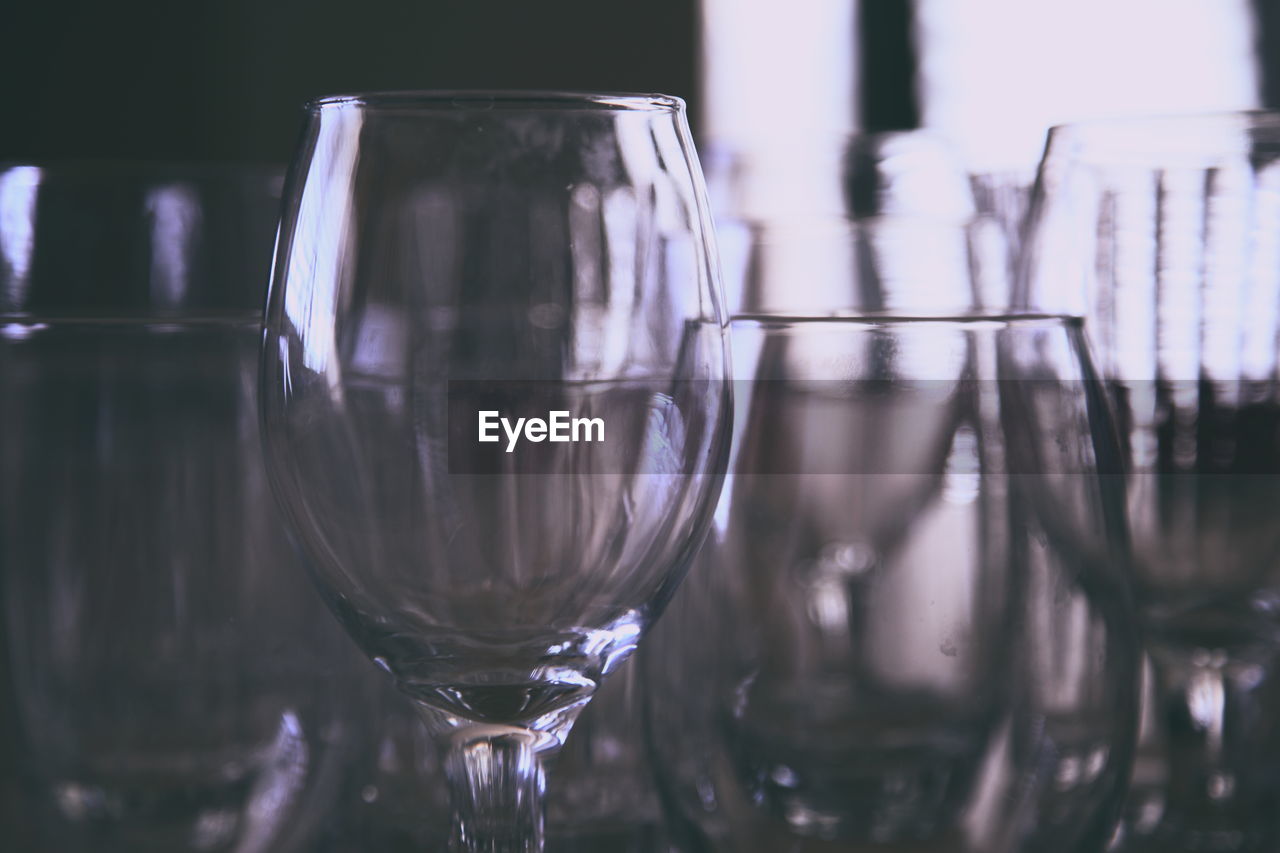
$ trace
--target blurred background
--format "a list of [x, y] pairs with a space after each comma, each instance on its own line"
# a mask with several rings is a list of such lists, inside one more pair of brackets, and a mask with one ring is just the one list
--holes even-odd
[[[1144, 104], [1157, 111], [1211, 106], [1276, 105], [1280, 100], [1280, 51], [1262, 49], [1280, 35], [1280, 4], [1272, 0], [1131, 0], [1120, 4], [1088, 0], [1060, 7], [1003, 0], [830, 0], [783, 4], [744, 0], [654, 0], [641, 6], [571, 0], [530, 3], [513, 0], [369, 0], [358, 4], [327, 0], [237, 0], [195, 5], [146, 0], [46, 3], [6, 0], [0, 32], [0, 90], [4, 96], [0, 160], [103, 158], [278, 161], [287, 158], [298, 127], [298, 104], [320, 93], [391, 88], [558, 88], [664, 92], [688, 99], [699, 130], [709, 130], [716, 111], [737, 110], [758, 91], [771, 95], [815, 72], [824, 83], [807, 101], [844, 90], [845, 103], [822, 100], [823, 108], [870, 132], [928, 126], [952, 130], [997, 122], [1015, 101], [1023, 125], [1103, 114]], [[730, 80], [711, 67], [742, 48], [754, 62], [729, 65]], [[758, 98], [758, 108], [776, 114], [787, 105]], [[712, 56], [698, 49], [705, 34]]]
[[[490, 88], [663, 92], [686, 98], [721, 222], [731, 289], [735, 288], [736, 221], [771, 228], [817, 216], [838, 219], [858, 212], [845, 193], [852, 133], [924, 129], [934, 132], [993, 213], [1015, 222], [1050, 124], [1100, 116], [1280, 106], [1280, 0], [1077, 0], [1071, 3], [1029, 3], [1021, 0], [652, 0], [640, 5], [581, 0], [363, 0], [228, 0], [199, 4], [154, 0], [44, 2], [0, 1], [0, 164], [116, 160], [276, 164], [286, 162], [301, 126], [301, 102], [320, 94], [379, 89]], [[14, 825], [14, 730], [6, 655], [0, 655], [0, 825]], [[946, 201], [938, 180], [902, 203], [932, 212]], [[774, 272], [783, 282], [816, 281], [811, 271], [789, 264], [784, 245]], [[23, 195], [0, 184], [0, 218], [18, 210]], [[831, 260], [807, 242], [799, 253], [809, 267]], [[871, 157], [882, 166], [889, 156], [877, 148]]]

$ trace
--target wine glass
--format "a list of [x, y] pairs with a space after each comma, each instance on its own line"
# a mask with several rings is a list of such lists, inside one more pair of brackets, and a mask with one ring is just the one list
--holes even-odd
[[975, 208], [975, 190], [951, 146], [931, 132], [918, 130], [853, 135], [841, 141], [841, 165], [821, 194], [794, 197], [789, 204], [769, 206], [751, 198], [751, 187], [786, 176], [763, 176], [760, 162], [731, 160], [711, 166], [712, 198], [730, 314], [810, 315], [894, 313], [912, 315], [1004, 309], [1008, 305], [1009, 247], [1003, 223]]
[[1075, 321], [1053, 317], [791, 318], [741, 316], [731, 322], [733, 362], [739, 378], [734, 456], [709, 538], [696, 566], [638, 660], [645, 666], [650, 741], [672, 813], [684, 819], [687, 848], [735, 851], [1098, 851], [1108, 842], [1129, 768], [1137, 718], [1137, 645], [1125, 572], [1123, 506], [1112, 429]]
[[1280, 776], [1269, 757], [1280, 750], [1280, 623], [1280, 529], [1273, 516], [1280, 494], [1280, 385], [1276, 368], [1280, 316], [1280, 114], [1244, 113], [1082, 123], [1053, 129], [1040, 170], [1020, 297], [1026, 304], [1062, 306], [1084, 316], [1117, 409], [1129, 482], [1128, 511], [1135, 553], [1137, 595], [1145, 627], [1148, 670], [1143, 731], [1122, 850], [1272, 850], [1280, 840]]
[[311, 102], [284, 209], [267, 313], [261, 387], [267, 454], [273, 483], [328, 603], [360, 646], [415, 703], [442, 750], [455, 815], [449, 843], [457, 850], [538, 850], [543, 845], [543, 758], [557, 749], [603, 678], [629, 656], [680, 580], [707, 527], [727, 456], [731, 408], [719, 283], [703, 185], [680, 99], [656, 95], [444, 92], [335, 96]]
[[277, 852], [310, 849], [330, 817], [355, 755], [350, 663], [343, 637], [299, 572], [266, 483], [258, 424], [256, 390], [262, 302], [282, 177], [275, 169], [87, 164], [0, 168], [0, 509], [0, 637], [12, 683], [21, 827], [0, 829], [16, 850]]

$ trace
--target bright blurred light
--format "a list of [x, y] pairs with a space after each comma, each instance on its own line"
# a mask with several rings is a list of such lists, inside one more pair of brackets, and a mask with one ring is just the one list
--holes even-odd
[[704, 136], [709, 148], [725, 150], [747, 172], [737, 186], [739, 213], [749, 219], [771, 218], [784, 214], [840, 213], [843, 209], [842, 191], [836, 180], [848, 135], [856, 129], [856, 83], [854, 72], [857, 3], [852, 0], [807, 0], [783, 5], [727, 0], [702, 0]]
[[1090, 118], [1255, 108], [1259, 100], [1259, 73], [1255, 56], [1253, 15], [1248, 0], [1077, 0], [1071, 3], [1034, 3], [1023, 0], [918, 0], [917, 13], [920, 93], [923, 124], [952, 138], [974, 172], [1024, 171], [1033, 168], [1043, 148], [1045, 130], [1053, 125]]
[[34, 232], [36, 203], [42, 170], [33, 166], [16, 166], [0, 173], [0, 257], [6, 268], [2, 281], [6, 284], [6, 300], [16, 306], [23, 303], [34, 250]]

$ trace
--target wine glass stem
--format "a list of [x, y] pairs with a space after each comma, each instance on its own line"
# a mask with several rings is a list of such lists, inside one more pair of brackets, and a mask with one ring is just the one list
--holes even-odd
[[[1262, 804], [1274, 800], [1276, 786], [1271, 774], [1259, 771], [1256, 755], [1272, 754], [1280, 741], [1274, 724], [1278, 697], [1270, 639], [1262, 638], [1252, 642], [1239, 642], [1218, 647], [1161, 647], [1157, 642], [1150, 645], [1159, 695], [1158, 715], [1165, 729], [1168, 785], [1165, 807], [1170, 822], [1184, 827], [1183, 833], [1217, 831], [1218, 827], [1264, 834], [1270, 845], [1275, 825], [1265, 819]], [[1261, 849], [1260, 842], [1249, 849]]]
[[455, 733], [444, 764], [451, 794], [454, 823], [450, 849], [456, 853], [542, 853], [544, 845], [544, 802], [545, 780], [541, 759], [534, 747], [535, 735], [520, 729], [505, 727], [484, 727]]

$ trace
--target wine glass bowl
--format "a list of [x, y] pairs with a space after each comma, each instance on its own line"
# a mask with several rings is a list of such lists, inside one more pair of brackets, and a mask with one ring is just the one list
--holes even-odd
[[[548, 93], [407, 93], [321, 99], [313, 103], [282, 220], [263, 354], [262, 397], [268, 456], [277, 494], [309, 556], [316, 583], [353, 637], [421, 708], [429, 725], [448, 745], [456, 799], [496, 796], [480, 767], [501, 765], [527, 781], [539, 778], [538, 755], [557, 747], [603, 677], [629, 655], [678, 582], [708, 522], [727, 452], [730, 399], [718, 280], [701, 179], [679, 100], [660, 96], [603, 96]], [[530, 809], [540, 782], [502, 808], [460, 808], [457, 844], [499, 829], [507, 810]], [[536, 806], [512, 836], [539, 831]]]
[[1027, 304], [1065, 306], [1088, 319], [1088, 328], [1114, 396], [1130, 478], [1129, 498], [1138, 585], [1148, 610], [1171, 616], [1211, 606], [1247, 612], [1253, 596], [1264, 610], [1277, 584], [1280, 539], [1265, 508], [1277, 498], [1276, 389], [1277, 282], [1273, 261], [1280, 221], [1273, 197], [1280, 161], [1280, 116], [1260, 113], [1119, 120], [1065, 126], [1052, 131], [1037, 186], [1023, 285]]

